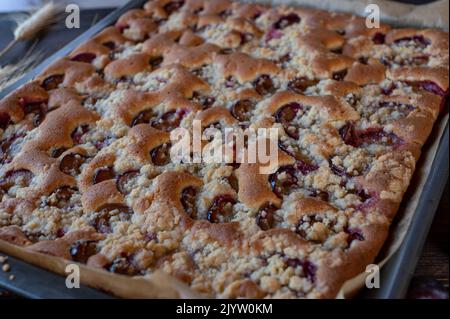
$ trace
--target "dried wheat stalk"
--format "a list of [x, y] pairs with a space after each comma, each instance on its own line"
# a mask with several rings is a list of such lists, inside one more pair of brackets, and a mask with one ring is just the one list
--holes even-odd
[[61, 11], [61, 7], [53, 2], [49, 2], [43, 6], [43, 7], [31, 14], [30, 14], [28, 18], [22, 21], [18, 21], [18, 25], [14, 31], [14, 38], [4, 49], [0, 51], [0, 57], [18, 42], [28, 40], [34, 39], [38, 33], [54, 22], [55, 22], [57, 14]]
[[25, 74], [29, 71], [34, 68], [43, 57], [42, 52], [32, 52], [35, 46], [36, 42], [35, 42], [24, 56], [22, 60], [21, 60], [19, 64], [11, 64], [0, 67], [0, 91], [1, 91], [18, 80]]

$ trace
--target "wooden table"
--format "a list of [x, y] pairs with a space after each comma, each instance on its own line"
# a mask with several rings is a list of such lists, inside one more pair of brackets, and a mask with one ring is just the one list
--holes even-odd
[[[427, 276], [435, 278], [448, 288], [449, 280], [448, 225], [449, 227], [449, 191], [448, 186], [441, 201], [435, 220], [424, 248], [423, 253], [416, 270], [415, 276]], [[41, 50], [42, 54], [39, 58], [41, 60], [62, 47], [91, 26], [94, 23], [109, 13], [111, 9], [95, 10], [84, 10], [81, 15], [82, 21], [80, 29], [67, 30], [62, 23], [55, 25], [45, 34], [41, 38], [38, 44], [36, 45], [35, 50]], [[21, 57], [25, 51], [29, 49], [32, 43], [24, 43], [16, 46], [0, 60], [0, 65], [12, 62], [17, 62], [18, 57]], [[2, 32], [0, 35], [0, 48], [3, 48], [12, 37], [12, 33]], [[12, 24], [1, 19], [2, 15], [0, 13], [0, 30], [12, 30]]]
[[423, 252], [416, 269], [415, 276], [428, 276], [436, 279], [448, 288], [449, 286], [449, 186], [448, 183], [442, 198], [427, 240], [424, 247]]

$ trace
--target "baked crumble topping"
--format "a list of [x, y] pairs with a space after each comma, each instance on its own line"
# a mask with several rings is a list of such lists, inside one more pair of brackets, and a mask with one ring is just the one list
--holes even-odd
[[[244, 4], [222, 0], [152, 0], [142, 8], [128, 11], [114, 24], [74, 50], [69, 56], [53, 63], [42, 74], [0, 101], [0, 239], [33, 251], [53, 255], [128, 276], [146, 276], [159, 269], [174, 276], [198, 292], [217, 297], [240, 298], [334, 298], [343, 282], [364, 269], [376, 256], [386, 238], [389, 227], [412, 177], [420, 151], [445, 103], [448, 92], [448, 34], [437, 30], [393, 29], [384, 24], [378, 29], [366, 29], [363, 18], [311, 9]], [[202, 120], [203, 129], [232, 127], [275, 128], [279, 129], [279, 166], [274, 174], [259, 174], [259, 164], [174, 164], [170, 159], [170, 132], [179, 127], [191, 129], [194, 118]]]

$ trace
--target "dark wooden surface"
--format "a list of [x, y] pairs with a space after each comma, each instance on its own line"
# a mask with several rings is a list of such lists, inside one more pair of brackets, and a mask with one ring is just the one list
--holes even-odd
[[449, 285], [449, 187], [448, 184], [442, 198], [431, 229], [420, 259], [416, 269], [415, 276], [421, 276], [432, 277], [436, 279], [448, 289]]
[[[422, 255], [416, 270], [415, 276], [435, 278], [448, 289], [449, 281], [449, 245], [448, 241], [449, 219], [449, 190], [448, 185], [439, 207], [427, 241], [424, 248]], [[101, 10], [89, 10], [83, 11], [81, 16], [82, 20], [80, 29], [74, 29], [70, 30], [66, 29], [62, 21], [52, 27], [45, 33], [40, 36], [39, 40], [34, 49], [42, 52], [39, 59], [43, 59], [62, 47], [84, 31], [97, 21], [109, 13], [109, 9]], [[20, 58], [33, 44], [32, 42], [18, 44], [0, 60], [0, 65], [17, 62]], [[0, 48], [2, 48], [11, 40], [13, 24], [4, 19], [6, 15], [0, 15]], [[16, 297], [4, 292], [0, 291], [0, 298], [12, 298]]]

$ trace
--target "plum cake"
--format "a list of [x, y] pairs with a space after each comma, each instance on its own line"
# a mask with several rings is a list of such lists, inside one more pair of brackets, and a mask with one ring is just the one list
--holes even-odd
[[[226, 0], [153, 0], [122, 15], [115, 23], [75, 49], [70, 55], [53, 62], [39, 75], [0, 101], [0, 240], [19, 246], [24, 250], [46, 254], [125, 276], [148, 276], [158, 270], [173, 276], [198, 293], [224, 298], [334, 298], [344, 282], [373, 262], [387, 237], [390, 226], [410, 182], [422, 149], [439, 115], [446, 111], [445, 101], [448, 91], [449, 45], [447, 32], [431, 29], [392, 28], [382, 23], [376, 30], [367, 28], [363, 17], [314, 9], [233, 2]], [[171, 132], [180, 127], [190, 131], [195, 120], [201, 120], [202, 130], [211, 127], [221, 130], [232, 127], [277, 129], [278, 166], [271, 174], [261, 174], [262, 163], [192, 163], [171, 161]]]

